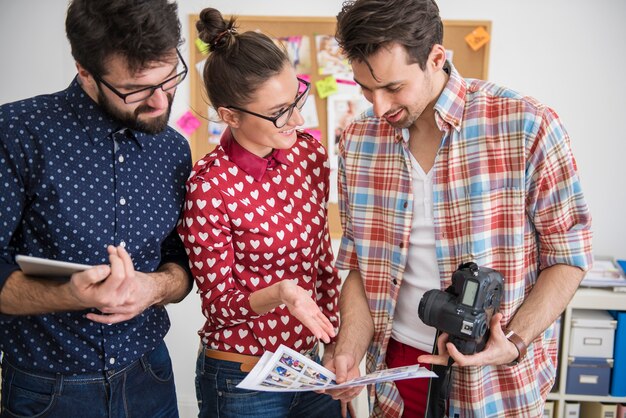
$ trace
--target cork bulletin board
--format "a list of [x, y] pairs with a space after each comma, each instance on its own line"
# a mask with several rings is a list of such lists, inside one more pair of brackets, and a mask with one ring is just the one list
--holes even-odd
[[[464, 77], [488, 79], [489, 43], [489, 36], [491, 32], [491, 21], [444, 21], [444, 47], [452, 52], [453, 63]], [[197, 35], [195, 24], [199, 17], [192, 13], [189, 17], [190, 32], [189, 36], [190, 48], [189, 66], [190, 70], [191, 110], [201, 123], [190, 137], [190, 145], [194, 162], [213, 149], [215, 144], [209, 142], [208, 98], [204, 89], [201, 73], [195, 66], [207, 57], [194, 45]], [[283, 17], [260, 16], [238, 16], [237, 20], [240, 32], [251, 30], [258, 30], [273, 38], [278, 38], [298, 35], [307, 36], [313, 41], [316, 35], [334, 35], [336, 21], [334, 17]], [[327, 146], [327, 100], [320, 98], [316, 91], [315, 82], [327, 76], [318, 74], [315, 42], [311, 42], [310, 53], [312, 94], [315, 98], [319, 126], [322, 136], [321, 141]], [[329, 203], [329, 221], [330, 231], [333, 238], [341, 238], [341, 228], [337, 203]], [[465, 38], [474, 34], [472, 41], [468, 42]]]

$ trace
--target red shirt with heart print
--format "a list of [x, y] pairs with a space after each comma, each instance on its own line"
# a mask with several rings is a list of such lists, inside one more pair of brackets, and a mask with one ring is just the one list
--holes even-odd
[[338, 299], [340, 279], [333, 265], [333, 257], [327, 221], [327, 204], [329, 192], [329, 164], [325, 148], [309, 134], [298, 133], [298, 139], [291, 149], [276, 151], [266, 158], [255, 156], [237, 144], [227, 129], [219, 147], [196, 163], [187, 183], [187, 198], [178, 232], [185, 245], [202, 303], [202, 311], [207, 320], [199, 333], [204, 344], [213, 349], [259, 356], [265, 351], [274, 351], [281, 343], [303, 353], [312, 349], [317, 342], [311, 332], [282, 305], [261, 316], [253, 312], [248, 300], [251, 293], [282, 280], [296, 279], [298, 285], [308, 291], [337, 330], [338, 324]]

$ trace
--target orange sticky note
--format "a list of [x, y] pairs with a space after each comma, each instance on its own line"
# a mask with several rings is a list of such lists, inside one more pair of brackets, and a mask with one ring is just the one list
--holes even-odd
[[490, 34], [486, 31], [484, 27], [480, 26], [475, 29], [464, 38], [467, 43], [472, 49], [472, 50], [476, 51], [486, 44], [490, 39]]

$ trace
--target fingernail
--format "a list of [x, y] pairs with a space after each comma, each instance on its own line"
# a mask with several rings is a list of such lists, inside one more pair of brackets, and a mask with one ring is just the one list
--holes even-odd
[[105, 265], [101, 265], [97, 266], [97, 272], [100, 274], [107, 274], [109, 270], [109, 267]]

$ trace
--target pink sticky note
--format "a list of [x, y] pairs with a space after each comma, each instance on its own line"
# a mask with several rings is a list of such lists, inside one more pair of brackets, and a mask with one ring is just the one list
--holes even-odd
[[191, 135], [200, 125], [200, 121], [190, 112], [192, 111], [187, 111], [177, 120], [177, 124], [187, 135]]

